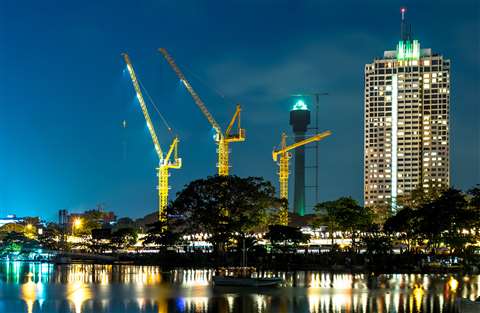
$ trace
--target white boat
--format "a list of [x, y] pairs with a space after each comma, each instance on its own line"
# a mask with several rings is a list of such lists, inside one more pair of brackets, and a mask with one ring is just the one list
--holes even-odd
[[277, 277], [267, 278], [240, 277], [230, 276], [214, 276], [213, 281], [216, 286], [233, 286], [256, 287], [274, 287], [280, 285], [283, 281], [282, 279]]
[[257, 277], [256, 268], [252, 267], [247, 267], [247, 250], [245, 247], [245, 240], [243, 240], [242, 259], [242, 266], [238, 267], [226, 268], [220, 268], [216, 270], [216, 275], [213, 276], [213, 282], [215, 286], [261, 287], [274, 287], [280, 285], [283, 281], [283, 279], [276, 277]]

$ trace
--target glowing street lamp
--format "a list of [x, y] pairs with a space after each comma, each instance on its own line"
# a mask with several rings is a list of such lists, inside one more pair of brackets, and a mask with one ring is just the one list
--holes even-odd
[[73, 224], [72, 235], [74, 235], [75, 228], [76, 229], [80, 229], [82, 226], [82, 222], [81, 218], [76, 218], [75, 220], [74, 218]]
[[74, 227], [76, 228], [80, 228], [82, 224], [82, 222], [80, 218], [78, 218], [74, 220]]
[[25, 225], [25, 235], [30, 238], [33, 238], [33, 225], [31, 223], [27, 223], [29, 224]]

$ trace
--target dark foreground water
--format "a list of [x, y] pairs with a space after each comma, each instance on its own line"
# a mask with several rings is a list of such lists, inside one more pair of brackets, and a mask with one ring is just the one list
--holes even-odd
[[[179, 312], [249, 312], [257, 313], [266, 312], [310, 312], [314, 313], [353, 312], [405, 313], [422, 312], [428, 313], [456, 312], [455, 299], [460, 296], [472, 299], [480, 296], [480, 276], [421, 275], [395, 274], [372, 276], [367, 275], [333, 274], [322, 272], [279, 272], [286, 282], [284, 287], [269, 289], [212, 287], [211, 282], [212, 270], [192, 270], [186, 269], [163, 273], [159, 267], [141, 266], [82, 265], [57, 266], [50, 264], [10, 262], [0, 264], [0, 312], [5, 313], [30, 312], [92, 313]], [[267, 276], [273, 273], [262, 273]]]

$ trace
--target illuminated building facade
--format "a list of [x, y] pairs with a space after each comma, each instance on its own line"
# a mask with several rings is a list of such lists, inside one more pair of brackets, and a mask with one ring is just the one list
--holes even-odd
[[411, 31], [407, 31], [404, 16], [406, 10], [402, 9], [402, 37], [394, 51], [385, 51], [382, 59], [376, 59], [365, 67], [364, 122], [364, 197], [365, 205], [374, 207], [389, 206], [394, 212], [397, 208], [397, 198], [418, 188], [429, 190], [450, 186], [449, 143], [450, 70], [450, 61], [435, 53], [430, 49], [421, 49], [419, 41], [412, 39]]

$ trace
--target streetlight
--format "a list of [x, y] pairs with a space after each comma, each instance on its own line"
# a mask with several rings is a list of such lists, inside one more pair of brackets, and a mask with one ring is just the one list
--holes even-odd
[[27, 223], [29, 224], [25, 225], [25, 235], [30, 238], [33, 238], [33, 225], [31, 223]]
[[73, 224], [72, 235], [74, 235], [74, 230], [77, 229], [81, 228], [82, 224], [82, 222], [81, 218], [76, 218], [75, 220], [74, 218]]

